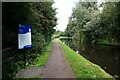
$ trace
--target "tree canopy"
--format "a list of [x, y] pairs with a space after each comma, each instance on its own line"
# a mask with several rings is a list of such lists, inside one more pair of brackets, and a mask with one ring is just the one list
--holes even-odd
[[[120, 19], [119, 21], [120, 13], [120, 2], [109, 2], [103, 3], [99, 6], [97, 6], [97, 2], [79, 2], [77, 3], [75, 8], [73, 8], [73, 11], [71, 17], [69, 18], [69, 22], [65, 31], [66, 35], [68, 36], [72, 36], [73, 38], [73, 44], [70, 45], [74, 45], [82, 43], [99, 43], [97, 44], [102, 43], [119, 43], [120, 41]], [[99, 8], [103, 8], [102, 10]]]
[[[49, 0], [51, 2], [8, 2], [3, 2], [2, 5], [2, 36], [3, 60], [3, 79], [6, 78], [6, 79], [11, 78], [16, 75], [14, 74], [23, 67], [24, 59], [23, 55], [26, 53], [28, 62], [28, 64], [32, 64], [35, 60], [36, 61], [38, 56], [45, 52], [46, 47], [49, 43], [51, 41], [51, 37], [55, 30], [54, 28], [56, 25], [57, 19], [55, 15], [56, 15], [56, 9], [51, 6], [54, 4], [53, 2]], [[32, 38], [32, 48], [25, 50], [18, 50], [18, 26], [19, 24], [26, 25], [26, 24], [32, 26], [31, 36]], [[9, 49], [7, 51], [7, 48], [11, 48]], [[8, 67], [9, 64], [9, 69]]]

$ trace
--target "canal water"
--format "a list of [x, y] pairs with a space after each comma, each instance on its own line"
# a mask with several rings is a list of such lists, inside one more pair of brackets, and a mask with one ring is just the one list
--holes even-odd
[[[78, 44], [75, 46], [71, 46], [71, 47], [74, 51], [78, 51], [80, 55], [81, 55], [93, 63], [94, 63], [98, 65], [108, 73], [111, 75], [116, 77], [120, 77], [120, 46], [114, 46], [100, 45], [94, 45], [82, 44], [78, 45]], [[69, 45], [67, 41], [67, 44], [69, 47], [70, 43]], [[78, 48], [79, 45], [79, 50]], [[63, 41], [65, 41], [64, 39]]]
[[80, 47], [79, 54], [83, 56], [89, 60], [90, 61], [98, 65], [108, 73], [112, 75], [113, 76], [120, 76], [120, 47], [116, 46], [108, 46], [100, 45], [96, 45], [92, 46], [94, 45], [81, 44]]

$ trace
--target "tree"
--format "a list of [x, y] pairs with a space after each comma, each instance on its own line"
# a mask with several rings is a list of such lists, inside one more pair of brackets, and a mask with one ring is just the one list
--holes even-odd
[[76, 49], [79, 49], [79, 44], [83, 43], [84, 41], [85, 43], [85, 38], [86, 36], [85, 31], [86, 31], [84, 27], [84, 25], [85, 25], [93, 19], [93, 17], [97, 15], [98, 14], [98, 10], [96, 4], [97, 3], [83, 2], [79, 2], [78, 5], [77, 3], [75, 8], [73, 8], [73, 12], [69, 20], [69, 22], [65, 31], [66, 34], [72, 36], [73, 38], [72, 42], [73, 44], [72, 45], [76, 46], [77, 44], [78, 48]]
[[[53, 2], [33, 2], [15, 2], [7, 3], [9, 2], [5, 2], [3, 3], [2, 4], [2, 11], [3, 9], [2, 18], [3, 23], [2, 26], [2, 41], [3, 47], [1, 48], [5, 49], [9, 47], [10, 47], [10, 48], [9, 50], [6, 50], [2, 52], [3, 54], [3, 60], [10, 59], [9, 62], [4, 62], [3, 65], [3, 79], [6, 78], [6, 79], [9, 78], [14, 77], [16, 72], [22, 68], [23, 68], [23, 55], [25, 52], [27, 55], [28, 63], [31, 64], [37, 59], [38, 55], [40, 55], [44, 52], [47, 45], [51, 40], [51, 36], [54, 32], [55, 31], [54, 26], [55, 28], [57, 19], [55, 15], [56, 15], [56, 8], [55, 10], [52, 6]], [[20, 24], [27, 24], [32, 26], [32, 36], [31, 34], [32, 40], [32, 48], [28, 49], [30, 50], [25, 50], [22, 52], [23, 54], [21, 54], [21, 50], [18, 50], [17, 43], [18, 45], [18, 25]], [[11, 47], [15, 47], [13, 48], [11, 48]], [[9, 64], [9, 69], [8, 67]], [[12, 56], [12, 59], [11, 58]]]
[[101, 11], [100, 12], [99, 7], [97, 7], [96, 3], [92, 2], [91, 3], [89, 2], [79, 2], [73, 10], [73, 12], [71, 16], [72, 19], [69, 20], [68, 27], [67, 26], [65, 33], [66, 31], [67, 35], [70, 35], [72, 33], [74, 43], [78, 44], [77, 42], [79, 41], [79, 45], [81, 43], [99, 43], [97, 44], [101, 43], [105, 43], [106, 44], [114, 42], [118, 42], [120, 41], [120, 37], [117, 35], [120, 35], [120, 30], [119, 26], [120, 24], [119, 19], [120, 15], [119, 10], [120, 6], [119, 5], [120, 3], [119, 2], [117, 3], [103, 3], [102, 2], [101, 7], [103, 7], [103, 10]]

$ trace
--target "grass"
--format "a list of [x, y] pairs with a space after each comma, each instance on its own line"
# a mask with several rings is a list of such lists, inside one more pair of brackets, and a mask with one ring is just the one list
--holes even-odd
[[[38, 56], [36, 60], [36, 61], [29, 65], [28, 66], [28, 67], [32, 66], [36, 67], [34, 66], [38, 67], [42, 67], [41, 68], [47, 63], [49, 56], [49, 55], [51, 51], [52, 45], [54, 40], [53, 39], [47, 47], [46, 46], [45, 52], [39, 55]], [[38, 75], [36, 76], [31, 76], [28, 78], [29, 77], [19, 78], [17, 79], [16, 77], [12, 79], [17, 80], [30, 80], [28, 79], [33, 80], [39, 80], [44, 77], [42, 75]]]
[[53, 42], [53, 39], [48, 46], [46, 48], [45, 52], [39, 55], [39, 57], [38, 57], [36, 62], [32, 63], [34, 64], [29, 66], [34, 66], [32, 65], [40, 67], [45, 65], [49, 57], [49, 56]]
[[97, 44], [102, 44], [109, 45], [111, 43], [107, 40], [101, 39], [99, 40], [98, 40]]
[[64, 44], [59, 40], [59, 42], [64, 51], [64, 56], [66, 56], [66, 58], [67, 58], [74, 73], [76, 78], [91, 78], [88, 80], [92, 79], [96, 79], [94, 80], [101, 78], [99, 79], [104, 78], [110, 78], [108, 79], [112, 78], [112, 80], [114, 79], [112, 76], [107, 73], [101, 68], [99, 68], [101, 67], [97, 65], [92, 63], [79, 54], [75, 52], [70, 48], [66, 45]]

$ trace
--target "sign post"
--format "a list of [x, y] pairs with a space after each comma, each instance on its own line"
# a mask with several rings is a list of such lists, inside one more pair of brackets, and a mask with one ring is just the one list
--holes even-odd
[[18, 28], [19, 26], [18, 37], [18, 49], [22, 49], [20, 50], [25, 51], [24, 56], [24, 68], [26, 65], [26, 53], [25, 49], [31, 48], [31, 26], [27, 25], [23, 25], [19, 24]]

